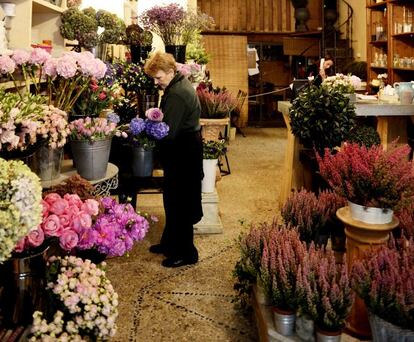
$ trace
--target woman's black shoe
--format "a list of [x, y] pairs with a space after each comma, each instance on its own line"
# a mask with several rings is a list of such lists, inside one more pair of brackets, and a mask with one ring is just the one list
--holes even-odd
[[182, 266], [194, 264], [198, 262], [198, 257], [189, 258], [175, 257], [169, 257], [162, 261], [161, 265], [165, 267], [172, 268], [180, 267]]
[[150, 246], [149, 250], [151, 253], [160, 254], [164, 254], [166, 251], [163, 245], [159, 244], [155, 244], [155, 245]]

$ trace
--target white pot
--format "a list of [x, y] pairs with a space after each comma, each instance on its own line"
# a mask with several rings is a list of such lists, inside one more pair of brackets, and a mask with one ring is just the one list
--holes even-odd
[[356, 220], [366, 223], [371, 224], [386, 224], [392, 222], [393, 214], [393, 210], [389, 209], [371, 207], [367, 207], [353, 203], [354, 202], [347, 201], [350, 209], [351, 217]]
[[15, 9], [16, 5], [15, 3], [0, 3], [0, 5], [2, 8], [4, 12], [4, 15], [10, 17], [14, 17], [16, 13]]
[[216, 174], [216, 169], [218, 161], [218, 159], [203, 159], [203, 167], [204, 177], [202, 181], [202, 192], [206, 193], [210, 193], [214, 192], [215, 188]]

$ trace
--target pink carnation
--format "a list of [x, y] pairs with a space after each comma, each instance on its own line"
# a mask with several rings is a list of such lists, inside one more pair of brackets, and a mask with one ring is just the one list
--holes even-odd
[[150, 108], [145, 112], [145, 116], [150, 120], [155, 121], [162, 121], [163, 117], [164, 116], [162, 111], [158, 108]]
[[4, 56], [0, 56], [0, 73], [3, 74], [12, 73], [15, 71], [16, 65], [16, 64], [9, 56], [5, 55]]
[[68, 55], [64, 55], [64, 56], [57, 59], [56, 71], [58, 75], [59, 75], [66, 79], [73, 77], [74, 77], [77, 71], [77, 65], [76, 60], [72, 57]]
[[45, 49], [39, 48], [34, 48], [31, 53], [30, 56], [30, 63], [34, 64], [38, 64], [40, 65], [44, 64], [47, 60], [51, 58], [51, 56]]
[[70, 229], [66, 229], [62, 234], [59, 239], [59, 246], [65, 250], [70, 250], [76, 247], [78, 243], [79, 239], [77, 233]]
[[59, 237], [62, 233], [62, 229], [59, 216], [53, 214], [48, 217], [42, 222], [42, 226], [43, 230], [47, 237], [48, 236], [54, 236]]
[[38, 227], [35, 229], [30, 231], [28, 235], [27, 234], [27, 239], [28, 245], [32, 247], [36, 247], [40, 246], [43, 242], [45, 237], [44, 234], [43, 230], [39, 227]]
[[11, 57], [17, 65], [21, 65], [26, 63], [28, 62], [30, 58], [30, 54], [28, 51], [20, 49], [14, 51], [12, 56]]

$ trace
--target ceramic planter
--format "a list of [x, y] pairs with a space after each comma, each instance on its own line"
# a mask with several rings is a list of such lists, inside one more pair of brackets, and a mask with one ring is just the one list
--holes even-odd
[[351, 217], [356, 220], [366, 223], [371, 224], [387, 224], [391, 222], [393, 218], [393, 210], [389, 209], [371, 207], [367, 207], [353, 203], [354, 202], [347, 201], [350, 209]]

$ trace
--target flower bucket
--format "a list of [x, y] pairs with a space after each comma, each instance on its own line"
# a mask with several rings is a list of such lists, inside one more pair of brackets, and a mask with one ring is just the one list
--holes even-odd
[[220, 139], [220, 133], [224, 131], [225, 127], [229, 124], [230, 120], [228, 117], [227, 118], [217, 119], [209, 119], [201, 118], [200, 121], [202, 138], [207, 141], [207, 140], [216, 141]]
[[296, 315], [295, 313], [279, 309], [275, 307], [272, 308], [272, 309], [274, 325], [277, 332], [284, 336], [288, 336], [293, 335], [295, 326]]
[[176, 62], [184, 64], [185, 62], [186, 49], [186, 45], [166, 45], [165, 48], [165, 52], [168, 53], [172, 54]]
[[152, 49], [152, 47], [151, 45], [147, 46], [135, 45], [130, 45], [131, 57], [131, 62], [136, 64], [141, 62], [141, 60], [145, 61], [148, 57], [148, 56]]
[[29, 165], [32, 171], [36, 173], [42, 181], [50, 181], [55, 179], [60, 176], [62, 157], [63, 159], [63, 148], [59, 148], [53, 149], [43, 144], [29, 159]]
[[4, 269], [1, 273], [4, 281], [3, 302], [3, 315], [5, 320], [5, 324], [9, 326], [24, 325], [32, 323], [32, 315], [35, 310], [41, 309], [43, 294], [43, 290], [46, 285], [45, 273], [46, 267], [46, 262], [48, 247], [46, 247], [37, 253], [26, 257], [13, 257], [7, 260], [3, 265]]
[[391, 222], [393, 217], [393, 210], [389, 209], [378, 208], [372, 207], [367, 207], [353, 203], [354, 202], [347, 201], [350, 209], [351, 217], [356, 220], [366, 223], [371, 224], [387, 224]]
[[203, 159], [203, 167], [204, 177], [202, 180], [202, 192], [205, 193], [210, 193], [214, 192], [215, 188], [216, 178], [216, 171], [218, 160], [219, 159]]
[[337, 331], [326, 331], [317, 327], [316, 330], [316, 341], [319, 342], [340, 342], [341, 340], [341, 335], [342, 331], [341, 330]]
[[147, 150], [142, 147], [132, 147], [132, 170], [133, 176], [138, 177], [151, 177], [153, 170], [153, 150], [151, 149]]
[[295, 331], [299, 338], [303, 341], [313, 342], [315, 340], [314, 337], [315, 333], [314, 322], [310, 317], [302, 315], [298, 315], [296, 318], [295, 327]]
[[404, 329], [384, 320], [376, 315], [369, 312], [368, 314], [370, 323], [373, 341], [374, 342], [392, 341], [393, 342], [410, 342], [414, 341], [414, 331], [412, 330]]
[[93, 141], [83, 140], [71, 140], [71, 146], [75, 167], [80, 176], [88, 180], [97, 180], [105, 177], [109, 158], [112, 137], [106, 139]]

